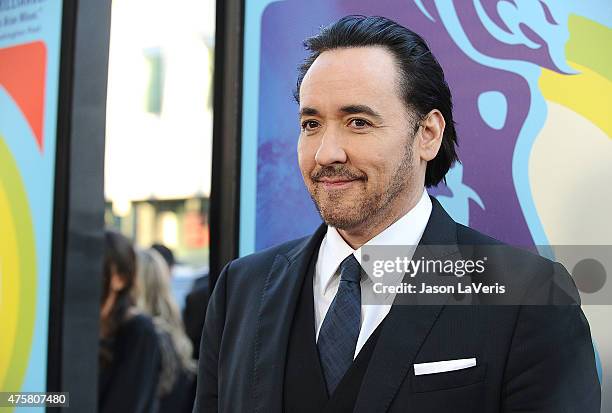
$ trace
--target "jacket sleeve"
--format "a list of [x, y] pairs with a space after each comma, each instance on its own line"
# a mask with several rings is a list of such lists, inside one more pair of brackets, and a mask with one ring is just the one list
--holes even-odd
[[193, 413], [200, 413], [218, 412], [218, 402], [219, 392], [218, 373], [220, 346], [224, 328], [226, 307], [226, 287], [228, 274], [231, 261], [222, 271], [212, 292], [206, 313], [206, 316], [200, 344], [200, 354], [198, 364], [196, 397], [195, 398]]
[[[502, 399], [502, 412], [566, 412], [599, 413], [601, 393], [599, 380], [597, 376], [592, 340], [588, 323], [580, 307], [578, 295], [570, 275], [561, 265], [555, 263], [552, 277], [546, 282], [531, 288], [526, 299], [530, 304], [521, 307], [517, 320], [505, 372]], [[543, 304], [552, 302], [556, 304]]]

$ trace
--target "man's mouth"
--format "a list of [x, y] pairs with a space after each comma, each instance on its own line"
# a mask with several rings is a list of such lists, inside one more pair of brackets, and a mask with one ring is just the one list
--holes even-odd
[[348, 178], [338, 178], [324, 177], [316, 181], [316, 182], [322, 185], [326, 190], [330, 190], [343, 189], [347, 188], [359, 180], [360, 179]]

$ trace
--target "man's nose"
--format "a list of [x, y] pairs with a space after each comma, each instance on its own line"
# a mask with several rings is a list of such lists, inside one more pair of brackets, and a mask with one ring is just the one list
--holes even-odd
[[327, 128], [323, 135], [318, 149], [315, 155], [315, 161], [321, 166], [337, 163], [346, 163], [347, 159], [346, 153], [343, 148], [341, 139], [338, 132], [333, 130], [335, 128]]

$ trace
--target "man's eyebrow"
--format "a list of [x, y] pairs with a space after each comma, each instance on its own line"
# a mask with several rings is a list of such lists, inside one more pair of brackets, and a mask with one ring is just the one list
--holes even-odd
[[300, 110], [299, 115], [300, 117], [309, 116], [319, 116], [320, 114], [318, 110], [314, 108], [310, 107], [305, 107], [301, 109]]
[[[339, 111], [344, 114], [365, 114], [377, 119], [378, 120], [382, 120], [382, 116], [372, 108], [366, 105], [358, 104], [353, 104], [351, 105], [347, 105], [340, 108]], [[311, 107], [305, 107], [301, 109], [300, 108], [299, 117], [310, 116], [320, 116], [320, 112], [316, 109]]]
[[351, 105], [344, 106], [340, 108], [340, 112], [346, 114], [365, 114], [375, 118], [378, 120], [382, 120], [382, 116], [377, 112], [373, 109], [366, 105], [357, 104]]

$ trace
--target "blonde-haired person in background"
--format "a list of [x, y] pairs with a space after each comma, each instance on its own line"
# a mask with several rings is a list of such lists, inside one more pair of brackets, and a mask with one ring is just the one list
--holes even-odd
[[191, 412], [193, 403], [195, 380], [195, 362], [192, 358], [192, 345], [184, 330], [179, 308], [172, 294], [170, 284], [170, 272], [168, 266], [162, 256], [156, 251], [151, 249], [137, 251], [137, 277], [136, 300], [139, 307], [153, 318], [154, 324], [160, 339], [162, 358], [162, 369], [160, 377], [158, 392], [160, 399], [160, 412]]

